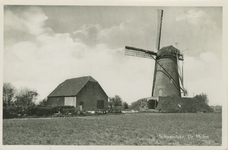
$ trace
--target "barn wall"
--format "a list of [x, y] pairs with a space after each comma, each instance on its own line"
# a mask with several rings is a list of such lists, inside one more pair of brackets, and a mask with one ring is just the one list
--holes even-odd
[[108, 105], [108, 97], [105, 93], [101, 87], [98, 82], [88, 82], [78, 94], [77, 97], [77, 105], [78, 107], [80, 102], [84, 102], [84, 109], [89, 110], [96, 110], [97, 108], [97, 100], [104, 100], [104, 107], [107, 107]]
[[64, 97], [48, 97], [48, 100], [47, 101], [48, 105], [55, 106], [64, 106]]

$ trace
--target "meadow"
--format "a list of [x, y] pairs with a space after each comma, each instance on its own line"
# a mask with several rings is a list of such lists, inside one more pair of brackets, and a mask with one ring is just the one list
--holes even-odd
[[222, 118], [221, 113], [135, 113], [133, 114], [122, 114], [116, 115], [112, 114], [95, 116], [73, 117], [49, 118], [39, 118], [17, 119], [3, 119], [3, 145], [149, 145], [158, 146], [173, 145], [177, 146], [184, 145], [211, 146], [218, 146], [222, 144]]

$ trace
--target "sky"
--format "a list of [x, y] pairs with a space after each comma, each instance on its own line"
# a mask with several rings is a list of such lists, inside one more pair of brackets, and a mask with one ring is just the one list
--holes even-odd
[[118, 94], [122, 99], [130, 104], [138, 99], [151, 96], [154, 65], [154, 60], [142, 58], [126, 56], [124, 54], [124, 46], [132, 46], [157, 52], [155, 47], [157, 30], [157, 9], [164, 9], [161, 42], [161, 47], [172, 45], [179, 49], [184, 55], [184, 84], [190, 97], [199, 94], [204, 93], [208, 95], [210, 105], [220, 105], [225, 101], [222, 93], [223, 89], [222, 68], [222, 7], [173, 7], [135, 6], [42, 6], [36, 5], [30, 6], [4, 5], [4, 36], [3, 67], [3, 82], [8, 82], [13, 84], [17, 88], [29, 87], [36, 90], [39, 94], [38, 101], [48, 96], [59, 84], [67, 79], [85, 76], [91, 76], [97, 80], [110, 98]]

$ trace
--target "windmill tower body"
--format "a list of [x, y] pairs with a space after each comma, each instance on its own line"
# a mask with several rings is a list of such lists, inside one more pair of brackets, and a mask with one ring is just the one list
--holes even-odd
[[154, 75], [152, 92], [152, 96], [156, 97], [161, 96], [172, 96], [181, 97], [181, 93], [180, 86], [178, 70], [178, 65], [179, 57], [178, 59], [179, 50], [175, 48], [172, 46], [166, 46], [168, 47], [164, 47], [157, 52], [157, 54], [155, 66]]

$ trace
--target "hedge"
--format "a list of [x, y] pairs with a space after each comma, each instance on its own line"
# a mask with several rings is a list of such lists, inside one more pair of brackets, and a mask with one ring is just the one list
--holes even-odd
[[31, 116], [41, 116], [46, 117], [51, 116], [57, 113], [60, 113], [64, 115], [71, 114], [78, 114], [79, 109], [74, 107], [75, 106], [53, 106], [55, 107], [48, 106], [44, 107], [46, 106], [6, 106], [8, 107], [3, 107], [3, 119], [12, 118], [24, 117]]
[[94, 110], [97, 113], [86, 112], [86, 110], [85, 109], [81, 111], [79, 107], [69, 106], [44, 106], [38, 105], [36, 106], [11, 106], [3, 107], [3, 119], [29, 117], [55, 117], [74, 116], [82, 115], [84, 116], [91, 115], [104, 114], [108, 111], [109, 112], [121, 113], [121, 110], [117, 109], [117, 108], [113, 110], [108, 110], [107, 108]]

